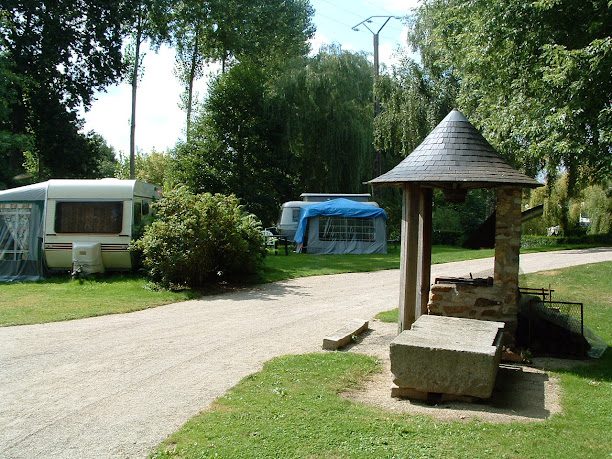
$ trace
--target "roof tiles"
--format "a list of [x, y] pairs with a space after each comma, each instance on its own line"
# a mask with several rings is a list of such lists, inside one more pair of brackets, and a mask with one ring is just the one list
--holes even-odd
[[435, 185], [448, 185], [452, 183], [460, 183], [464, 185], [475, 184], [480, 186], [515, 185], [523, 187], [539, 187], [540, 183], [515, 169], [507, 163], [503, 159], [461, 112], [455, 109], [450, 112], [413, 152], [391, 170], [373, 179], [368, 183], [377, 184], [395, 184], [405, 182], [422, 182]]

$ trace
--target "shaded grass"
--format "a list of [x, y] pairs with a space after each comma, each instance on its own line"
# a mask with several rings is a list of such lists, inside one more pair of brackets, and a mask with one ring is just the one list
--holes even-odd
[[[279, 357], [265, 364], [262, 371], [246, 378], [213, 404], [212, 408], [193, 418], [158, 447], [151, 457], [204, 458], [208, 457], [239, 458], [479, 458], [499, 457], [506, 458], [589, 458], [610, 457], [612, 442], [609, 433], [612, 408], [612, 352], [608, 351], [599, 360], [567, 370], [557, 372], [562, 388], [563, 413], [543, 422], [496, 424], [479, 421], [440, 421], [427, 416], [396, 414], [346, 400], [337, 394], [362, 384], [366, 377], [381, 368], [372, 357], [350, 353], [329, 353]], [[523, 276], [522, 282], [537, 286], [543, 280], [553, 277], [563, 284], [568, 300], [585, 302], [596, 313], [585, 316], [586, 325], [598, 329], [608, 340], [612, 335], [612, 286], [609, 282], [612, 263], [600, 263]], [[602, 290], [595, 296], [589, 294], [593, 290]]]
[[38, 282], [31, 282], [0, 284], [0, 326], [41, 323], [59, 321], [110, 314], [130, 312], [193, 298], [198, 295], [190, 290], [174, 292], [149, 288], [146, 280], [141, 277], [128, 275], [116, 275], [112, 276], [102, 276], [85, 280], [72, 280], [66, 277], [55, 277]]

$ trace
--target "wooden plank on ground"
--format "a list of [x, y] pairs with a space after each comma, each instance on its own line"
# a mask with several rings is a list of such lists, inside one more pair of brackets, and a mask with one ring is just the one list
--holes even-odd
[[322, 348], [325, 350], [336, 350], [352, 342], [353, 336], [356, 336], [368, 330], [369, 325], [368, 321], [353, 319], [343, 327], [337, 330], [331, 335], [324, 338]]

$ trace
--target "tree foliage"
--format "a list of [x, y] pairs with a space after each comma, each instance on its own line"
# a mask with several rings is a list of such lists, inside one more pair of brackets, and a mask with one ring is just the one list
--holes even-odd
[[385, 160], [384, 169], [389, 170], [414, 150], [437, 124], [454, 108], [457, 90], [457, 82], [452, 76], [435, 69], [426, 69], [407, 56], [403, 56], [397, 66], [393, 67], [390, 74], [381, 76], [377, 83], [376, 92], [381, 105], [381, 112], [374, 121], [375, 146], [384, 153]]
[[[162, 187], [167, 190], [171, 189], [175, 185], [174, 174], [175, 163], [170, 154], [154, 150], [146, 154], [139, 152], [135, 157], [135, 178], [142, 181]], [[129, 167], [129, 158], [119, 153], [119, 159], [116, 163], [112, 176], [121, 179], [128, 179], [130, 174]]]
[[[563, 218], [567, 219], [566, 225], [562, 230], [563, 235], [568, 236], [583, 232], [590, 234], [608, 234], [612, 229], [612, 185], [609, 180], [607, 183], [591, 185], [579, 189], [572, 197], [568, 196], [568, 174], [563, 172], [549, 187], [532, 190], [528, 200], [529, 207], [544, 204], [544, 212], [542, 217], [530, 221], [523, 226], [526, 234], [547, 235], [547, 228], [559, 226]], [[588, 223], [586, 221], [580, 222], [581, 217], [587, 219]]]
[[0, 26], [0, 52], [3, 62], [0, 66], [3, 76], [11, 76], [0, 84], [3, 90], [4, 118], [1, 122], [3, 131], [11, 133], [12, 142], [3, 144], [1, 154], [7, 158], [8, 174], [0, 180], [11, 186], [18, 183], [12, 178], [24, 174], [23, 161], [32, 168], [35, 177], [87, 177], [96, 175], [97, 160], [88, 157], [90, 151], [87, 138], [79, 132], [81, 124], [78, 118], [78, 108], [89, 106], [94, 92], [119, 78], [123, 69], [121, 58], [122, 33], [125, 20], [131, 13], [129, 2], [109, 2], [97, 0], [37, 1], [21, 1], [5, 0], [3, 4]]
[[178, 180], [189, 185], [195, 192], [209, 191], [228, 194], [233, 193], [245, 203], [250, 211], [269, 221], [276, 212], [275, 205], [279, 190], [276, 186], [282, 179], [281, 158], [274, 155], [274, 130], [275, 120], [268, 116], [264, 106], [264, 87], [267, 76], [264, 69], [248, 63], [242, 63], [236, 65], [216, 80], [212, 86], [202, 112], [196, 121], [188, 143], [177, 146], [178, 170]]
[[18, 92], [17, 88], [21, 88], [23, 84], [22, 79], [14, 73], [12, 64], [5, 53], [0, 52], [0, 162], [3, 166], [0, 170], [0, 189], [6, 188], [11, 184], [15, 182], [14, 178], [22, 172], [22, 166], [23, 158], [14, 154], [14, 152], [22, 152], [31, 148], [32, 142], [31, 136], [26, 133], [14, 133], [12, 129], [12, 123], [11, 118], [13, 107], [17, 104], [18, 96]]
[[532, 175], [544, 170], [553, 180], [560, 166], [568, 171], [569, 196], [573, 195], [577, 181], [582, 180], [587, 182], [608, 177], [611, 171], [611, 153], [610, 134], [612, 127], [610, 95], [612, 91], [612, 48], [610, 12], [607, 0], [472, 1], [462, 0], [428, 0], [419, 8], [412, 38], [421, 51], [424, 67], [444, 70], [459, 81], [458, 104], [484, 134], [508, 160]]
[[191, 113], [195, 103], [193, 91], [194, 81], [202, 76], [206, 62], [220, 62], [223, 74], [232, 63], [245, 62], [255, 63], [260, 67], [268, 66], [272, 62], [282, 60], [290, 60], [298, 56], [304, 56], [309, 50], [308, 40], [314, 35], [314, 28], [311, 21], [313, 11], [308, 2], [303, 0], [258, 0], [254, 1], [234, 0], [210, 0], [206, 1], [182, 0], [174, 3], [171, 26], [173, 39], [177, 52], [176, 72], [184, 86], [182, 101], [187, 113], [187, 137], [190, 136]]
[[374, 153], [372, 146], [372, 122], [373, 118], [372, 91], [373, 84], [372, 67], [364, 55], [343, 51], [338, 47], [329, 47], [321, 50], [316, 56], [297, 63], [277, 78], [270, 89], [271, 105], [283, 122], [292, 169], [296, 175], [296, 186], [303, 191], [308, 190], [326, 192], [363, 192], [363, 181], [371, 178]]
[[247, 61], [236, 64], [214, 82], [188, 142], [177, 146], [177, 180], [188, 184], [191, 190], [234, 193], [244, 202], [248, 209], [270, 224], [276, 218], [279, 204], [305, 191], [338, 192], [364, 192], [362, 182], [371, 177], [372, 152], [372, 85], [371, 66], [364, 56], [330, 48], [311, 58], [299, 58], [283, 65], [266, 67]]

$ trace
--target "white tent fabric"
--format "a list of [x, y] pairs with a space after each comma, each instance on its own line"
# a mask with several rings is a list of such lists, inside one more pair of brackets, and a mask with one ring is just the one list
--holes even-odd
[[6, 282], [11, 281], [36, 280], [43, 278], [44, 274], [42, 246], [44, 212], [47, 189], [47, 182], [6, 190], [0, 191], [0, 281]]

